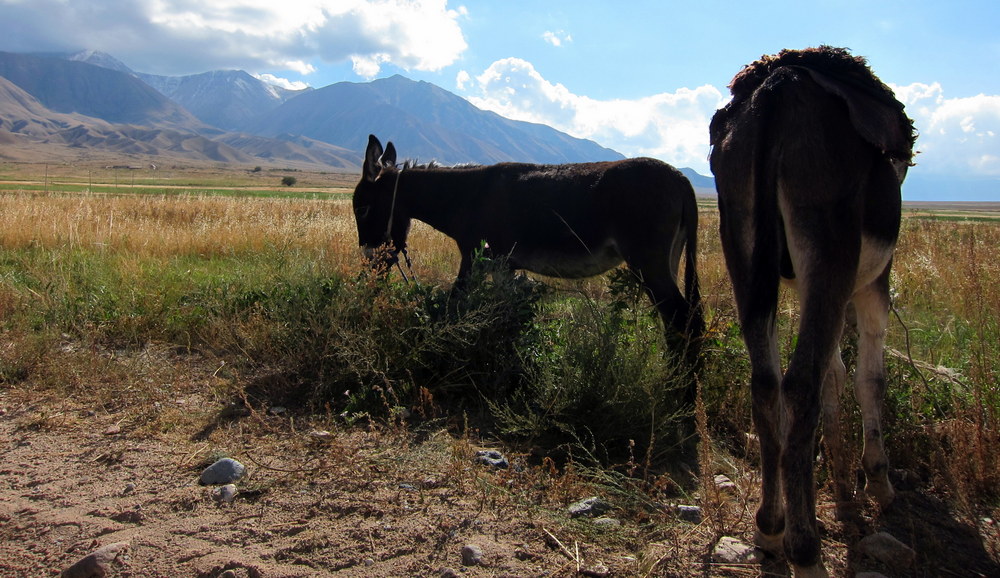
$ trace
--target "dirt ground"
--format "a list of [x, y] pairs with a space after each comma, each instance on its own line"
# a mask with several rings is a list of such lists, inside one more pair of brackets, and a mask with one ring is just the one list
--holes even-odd
[[[474, 462], [475, 451], [487, 444], [471, 435], [456, 435], [446, 422], [402, 425], [347, 424], [337, 416], [307, 417], [258, 399], [233, 400], [218, 392], [252, 391], [238, 376], [225, 376], [217, 359], [166, 351], [126, 355], [66, 349], [53, 355], [104, 357], [104, 376], [94, 374], [93, 396], [82, 386], [61, 392], [24, 383], [0, 386], [0, 576], [54, 576], [100, 546], [124, 542], [129, 546], [111, 565], [108, 576], [130, 577], [485, 576], [784, 576], [789, 570], [779, 559], [742, 565], [713, 563], [711, 549], [723, 534], [750, 541], [756, 481], [751, 473], [736, 479], [735, 488], [670, 498], [665, 492], [663, 507], [637, 507], [603, 486], [592, 486], [580, 473], [534, 464], [505, 449], [513, 467], [500, 471]], [[820, 503], [827, 567], [834, 576], [851, 576], [860, 571], [879, 571], [888, 576], [999, 576], [997, 527], [991, 520], [959, 518], [917, 480], [901, 480], [899, 504], [886, 514], [868, 512], [868, 527], [850, 530], [833, 520], [830, 503]], [[859, 534], [885, 529], [916, 550], [917, 562], [909, 568], [888, 568], [855, 552]], [[249, 474], [237, 482], [238, 493], [232, 503], [218, 503], [197, 479], [204, 467], [223, 455], [245, 463]], [[567, 504], [599, 493], [617, 507], [607, 514], [621, 525], [601, 526], [586, 518], [570, 519]], [[701, 523], [684, 522], [668, 505], [670, 499], [703, 506]], [[478, 565], [463, 565], [462, 548], [473, 543], [483, 552]]]

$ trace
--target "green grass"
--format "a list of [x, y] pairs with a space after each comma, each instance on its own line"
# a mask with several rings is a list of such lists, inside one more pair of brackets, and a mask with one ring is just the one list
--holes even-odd
[[[678, 409], [679, 389], [688, 377], [662, 342], [662, 331], [646, 300], [629, 291], [549, 290], [524, 277], [492, 276], [489, 262], [482, 261], [475, 281], [464, 295], [454, 295], [446, 284], [373, 276], [359, 264], [350, 225], [341, 236], [298, 245], [296, 234], [246, 250], [215, 250], [226, 246], [224, 229], [204, 247], [191, 245], [177, 252], [135, 251], [136, 240], [116, 246], [61, 240], [0, 249], [0, 388], [60, 388], [66, 367], [53, 374], [45, 358], [69, 341], [104, 350], [139, 349], [153, 342], [212, 354], [237, 376], [269, 375], [266, 385], [242, 385], [244, 394], [276, 401], [300, 411], [391, 419], [407, 413], [460, 425], [466, 420], [509, 443], [623, 472], [656, 471], [668, 467], [683, 445], [682, 424], [691, 417]], [[996, 505], [1000, 499], [1000, 465], [995, 454], [1000, 416], [1000, 224], [909, 219], [905, 222], [893, 274], [895, 312], [886, 344], [903, 355], [888, 355], [889, 389], [886, 401], [886, 434], [893, 463], [918, 472], [968, 505]], [[748, 455], [746, 437], [750, 424], [747, 360], [714, 232], [714, 213], [704, 213], [700, 261], [710, 327], [700, 384], [713, 442], [739, 456]], [[184, 205], [193, 217], [160, 221], [133, 234], [161, 238], [166, 227], [204, 227], [210, 210]], [[781, 299], [780, 344], [785, 359], [794, 346], [795, 300], [786, 291]], [[423, 248], [425, 263], [455, 251], [450, 242]], [[310, 207], [309, 219], [340, 219], [333, 206]], [[857, 435], [860, 418], [848, 392], [846, 418]], [[244, 203], [224, 206], [227, 212], [243, 207], [260, 219], [251, 194]], [[270, 224], [266, 220], [250, 223], [265, 237]], [[46, 197], [23, 196], [25, 204], [40, 203]], [[294, 201], [268, 210], [294, 209]], [[164, 207], [176, 198], [162, 195]]]
[[306, 199], [312, 200], [329, 199], [350, 200], [351, 192], [322, 192], [311, 190], [298, 190], [294, 187], [276, 187], [272, 189], [251, 190], [236, 188], [213, 188], [202, 186], [179, 186], [164, 187], [160, 185], [98, 185], [62, 184], [58, 183], [46, 185], [34, 184], [16, 184], [0, 182], [0, 191], [22, 192], [27, 191], [52, 193], [119, 195], [138, 195], [172, 197], [192, 196], [199, 197], [269, 198]]

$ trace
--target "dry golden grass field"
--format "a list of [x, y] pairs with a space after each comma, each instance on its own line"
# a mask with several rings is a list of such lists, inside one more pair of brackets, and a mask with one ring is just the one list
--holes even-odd
[[[652, 433], [596, 458], [596, 437], [548, 447], [544, 440], [505, 435], [490, 414], [496, 403], [482, 377], [396, 364], [407, 355], [386, 345], [425, 326], [412, 318], [445, 292], [459, 264], [452, 241], [419, 223], [411, 233], [415, 287], [391, 276], [389, 288], [375, 291], [361, 264], [349, 201], [356, 174], [179, 166], [135, 170], [5, 163], [0, 172], [0, 576], [53, 576], [104, 544], [127, 543], [108, 576], [787, 576], [782, 560], [719, 563], [711, 553], [723, 535], [751, 541], [757, 479], [747, 391], [748, 371], [717, 234], [718, 219], [712, 198], [701, 198], [699, 268], [711, 335], [701, 385], [699, 457], [678, 461]], [[875, 570], [887, 576], [1000, 576], [1000, 434], [1000, 226], [998, 205], [908, 207], [893, 272], [894, 308], [887, 348], [890, 381], [886, 409], [888, 448], [901, 498], [889, 512], [864, 503], [862, 525], [836, 522], [820, 459], [820, 509], [826, 566], [837, 577]], [[581, 282], [551, 281], [528, 330], [559, 347], [532, 352], [544, 377], [570, 380], [565, 355], [599, 355], [564, 332], [588, 333], [621, 301], [602, 277]], [[197, 480], [202, 469], [219, 457], [233, 457], [248, 467], [232, 503], [218, 502]], [[916, 551], [912, 566], [880, 562], [858, 551], [861, 537], [884, 529]], [[569, 503], [599, 495], [612, 505], [610, 526], [568, 516]], [[640, 301], [624, 304], [639, 311], [622, 324], [630, 344], [658, 335]], [[782, 348], [792, 349], [796, 302], [783, 294]], [[496, 471], [473, 461], [480, 448], [504, 452], [513, 467]], [[464, 567], [460, 550], [470, 543], [482, 548], [482, 562]], [[678, 514], [678, 504], [702, 508], [695, 522]], [[666, 361], [659, 355], [642, 366], [663, 372]], [[721, 488], [713, 480], [721, 473], [734, 483]], [[287, 174], [297, 178], [292, 188], [279, 184]]]

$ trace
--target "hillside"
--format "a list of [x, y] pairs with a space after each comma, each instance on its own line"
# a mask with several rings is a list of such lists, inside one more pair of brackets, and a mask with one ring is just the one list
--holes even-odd
[[29, 55], [0, 52], [0, 75], [30, 94], [48, 109], [60, 113], [74, 113], [115, 123], [193, 131], [209, 129], [206, 125], [186, 110], [137, 78], [121, 72], [81, 62]]
[[624, 158], [621, 154], [586, 140], [574, 138], [546, 126], [506, 119], [494, 113], [477, 108], [464, 99], [429, 83], [412, 81], [399, 75], [366, 83], [337, 83], [294, 98], [244, 128], [249, 132], [265, 136], [273, 136], [283, 133], [298, 134], [347, 148], [361, 148], [372, 133], [393, 141], [404, 157], [436, 160], [445, 164], [470, 163], [490, 164], [505, 161], [548, 163], [581, 162]]
[[276, 108], [289, 99], [308, 91], [294, 91], [267, 84], [240, 70], [224, 70], [179, 77], [138, 74], [139, 78], [175, 102], [182, 106], [203, 122], [228, 131], [236, 131], [262, 115]]
[[[511, 120], [478, 108], [463, 98], [432, 84], [396, 76], [365, 83], [341, 82], [317, 89], [294, 91], [270, 85], [245, 72], [230, 70], [172, 77], [138, 73], [110, 55], [90, 50], [71, 54], [30, 55], [0, 52], [0, 135], [3, 142], [23, 146], [3, 148], [0, 157], [14, 160], [71, 159], [84, 157], [126, 155], [232, 163], [284, 165], [315, 169], [334, 168], [358, 170], [369, 133], [394, 142], [402, 157], [451, 164], [469, 163], [484, 164], [509, 161], [554, 164], [621, 159], [621, 154], [589, 140], [576, 138], [544, 125]], [[712, 193], [712, 179], [684, 169], [699, 193]]]

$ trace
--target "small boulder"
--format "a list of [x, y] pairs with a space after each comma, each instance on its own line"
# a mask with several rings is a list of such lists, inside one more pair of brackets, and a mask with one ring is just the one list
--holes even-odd
[[721, 491], [734, 492], [736, 489], [736, 484], [727, 476], [722, 474], [714, 475], [714, 483], [717, 488]]
[[723, 564], [755, 564], [763, 560], [763, 552], [759, 549], [740, 540], [732, 537], [724, 536], [717, 543], [712, 553], [712, 558], [715, 562]]
[[244, 474], [246, 469], [244, 465], [234, 459], [228, 458], [224, 458], [217, 461], [205, 469], [200, 476], [199, 483], [203, 485], [221, 485], [233, 483], [241, 478]]
[[892, 568], [901, 570], [909, 568], [915, 563], [916, 555], [914, 550], [886, 532], [877, 532], [862, 539], [858, 545], [859, 550], [864, 554]]
[[616, 528], [621, 526], [621, 521], [617, 519], [613, 518], [605, 517], [598, 517], [593, 522], [594, 526], [606, 529], [609, 528]]
[[103, 578], [109, 574], [112, 563], [130, 546], [128, 542], [118, 542], [106, 545], [85, 556], [61, 573], [61, 578]]
[[689, 523], [698, 524], [702, 522], [702, 511], [699, 506], [691, 505], [675, 505], [675, 511], [678, 518]]
[[506, 457], [498, 451], [494, 450], [477, 451], [475, 462], [490, 466], [497, 469], [505, 469], [509, 467], [509, 463]]
[[478, 545], [472, 544], [468, 544], [463, 547], [461, 553], [463, 566], [474, 566], [482, 564], [483, 553], [482, 550]]
[[579, 517], [583, 516], [592, 517], [599, 517], [611, 510], [613, 506], [599, 497], [592, 497], [573, 503], [568, 507], [568, 511], [571, 517]]

